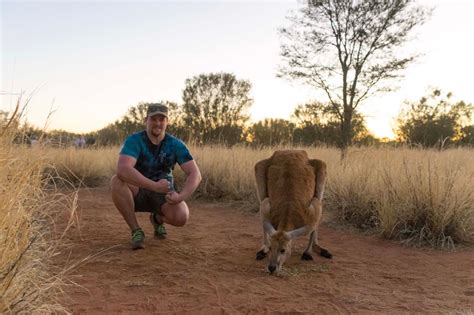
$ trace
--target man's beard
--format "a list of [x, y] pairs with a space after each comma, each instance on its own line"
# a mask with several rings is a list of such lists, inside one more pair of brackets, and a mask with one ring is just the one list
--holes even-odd
[[157, 131], [154, 129], [152, 129], [151, 132], [152, 136], [155, 137], [159, 137], [161, 135], [162, 129], [158, 129], [158, 131]]
[[163, 132], [163, 129], [161, 128], [152, 128], [151, 131], [151, 135], [155, 137], [159, 137]]

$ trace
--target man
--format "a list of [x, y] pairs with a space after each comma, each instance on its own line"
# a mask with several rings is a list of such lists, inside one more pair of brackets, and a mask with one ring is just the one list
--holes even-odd
[[[154, 227], [155, 238], [166, 238], [165, 223], [177, 226], [183, 226], [189, 218], [189, 210], [185, 200], [190, 197], [201, 181], [201, 175], [198, 167], [185, 144], [176, 137], [166, 133], [168, 122], [168, 108], [161, 104], [150, 104], [147, 110], [146, 130], [133, 134], [127, 138], [120, 152], [117, 169], [117, 174], [112, 177], [111, 182], [112, 198], [115, 205], [125, 220], [132, 232], [131, 243], [133, 249], [139, 249], [144, 248], [145, 233], [138, 224], [135, 212], [151, 212], [150, 219]], [[177, 162], [186, 175], [185, 182], [180, 192], [175, 191], [172, 171]]]

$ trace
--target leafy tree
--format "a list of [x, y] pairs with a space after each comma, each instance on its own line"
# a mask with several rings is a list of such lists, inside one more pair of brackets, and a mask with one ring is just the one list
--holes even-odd
[[[131, 130], [138, 131], [143, 130], [145, 123], [147, 112], [148, 106], [157, 103], [146, 102], [142, 102], [137, 105], [129, 108], [127, 112], [123, 117], [120, 122], [121, 125], [131, 127]], [[167, 101], [162, 101], [159, 103], [168, 106], [170, 120], [171, 119], [179, 119], [180, 113], [178, 106], [175, 102]]]
[[415, 55], [399, 56], [403, 52], [398, 48], [407, 41], [414, 27], [423, 23], [430, 14], [429, 10], [414, 5], [414, 0], [378, 0], [364, 1], [342, 0], [311, 0], [298, 13], [289, 17], [291, 25], [280, 30], [283, 40], [280, 52], [284, 62], [279, 71], [279, 76], [300, 80], [306, 84], [323, 91], [337, 116], [341, 133], [340, 145], [343, 158], [347, 148], [352, 142], [354, 135], [354, 113], [359, 104], [375, 92], [392, 90], [393, 86], [387, 84], [392, 79], [401, 77], [401, 72], [415, 59]]
[[113, 126], [109, 125], [110, 129], [118, 133], [118, 137], [117, 138], [122, 140], [129, 135], [136, 132], [140, 131], [144, 129], [145, 120], [147, 111], [148, 103], [140, 103], [136, 106], [130, 107], [125, 115], [121, 119], [114, 122]]
[[182, 107], [177, 105], [177, 103], [169, 101], [160, 102], [168, 107], [169, 115], [169, 123], [166, 131], [177, 137], [186, 141], [191, 139], [191, 133], [189, 129], [185, 124], [183, 118], [183, 114]]
[[95, 143], [100, 146], [107, 146], [118, 145], [124, 141], [125, 137], [125, 133], [121, 131], [116, 122], [111, 124], [91, 134], [96, 139]]
[[294, 124], [287, 120], [281, 119], [265, 119], [252, 125], [249, 129], [249, 133], [253, 144], [258, 145], [266, 145], [268, 146], [284, 144], [289, 144], [293, 142], [292, 136], [294, 128]]
[[[296, 125], [294, 132], [294, 142], [306, 145], [316, 145], [324, 143], [328, 145], [335, 145], [340, 146], [341, 136], [341, 131], [338, 119], [338, 114], [330, 104], [325, 104], [318, 102], [312, 102], [302, 105], [298, 105], [293, 113], [292, 118]], [[364, 118], [360, 113], [354, 111], [352, 125], [354, 135], [353, 137], [354, 143], [373, 143], [374, 137], [370, 135], [367, 129]]]
[[[93, 138], [98, 145], [116, 145], [122, 143], [127, 136], [133, 133], [144, 130], [148, 106], [155, 103], [142, 102], [137, 105], [129, 108], [127, 112], [124, 116], [108, 126], [88, 135], [88, 137]], [[187, 132], [183, 125], [181, 112], [179, 107], [175, 102], [165, 101], [159, 102], [167, 106], [168, 106], [170, 123], [167, 131], [181, 138], [185, 137]]]
[[469, 130], [468, 126], [463, 129], [463, 122], [471, 120], [473, 112], [473, 104], [467, 104], [463, 101], [455, 102], [451, 100], [452, 94], [450, 93], [443, 95], [441, 90], [437, 89], [433, 89], [429, 95], [421, 98], [418, 102], [405, 102], [405, 108], [400, 113], [397, 119], [398, 126], [396, 131], [399, 141], [422, 145], [427, 147], [440, 146], [462, 140], [464, 131], [464, 139], [468, 139]]
[[209, 74], [201, 74], [185, 81], [185, 88], [183, 92], [183, 120], [184, 124], [190, 131], [192, 137], [200, 143], [208, 143], [213, 142], [226, 143], [231, 145], [240, 141], [243, 129], [245, 124], [249, 119], [247, 112], [253, 101], [249, 95], [251, 88], [251, 82], [244, 80], [238, 80], [233, 74], [227, 73], [211, 73]]
[[474, 125], [468, 125], [470, 126], [466, 126], [461, 129], [461, 135], [459, 141], [460, 144], [464, 145], [468, 145], [473, 146], [474, 144]]
[[75, 139], [80, 136], [80, 134], [74, 133], [59, 129], [49, 131], [46, 136], [47, 138], [47, 142], [49, 146], [60, 147], [66, 147], [72, 145]]
[[322, 103], [318, 102], [312, 102], [302, 105], [298, 105], [293, 112], [292, 119], [296, 123], [296, 128], [294, 131], [294, 142], [304, 145], [318, 145], [322, 143], [325, 143], [329, 145], [337, 145], [339, 140], [340, 133], [338, 129], [337, 117], [334, 112], [333, 108]]

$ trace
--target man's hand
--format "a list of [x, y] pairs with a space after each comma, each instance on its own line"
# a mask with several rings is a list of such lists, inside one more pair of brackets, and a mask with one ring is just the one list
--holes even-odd
[[179, 203], [183, 201], [185, 201], [184, 200], [180, 194], [175, 191], [171, 191], [166, 194], [166, 200], [168, 204], [174, 205]]
[[167, 193], [169, 192], [169, 188], [168, 180], [164, 179], [161, 179], [155, 183], [154, 187], [154, 191], [160, 193]]

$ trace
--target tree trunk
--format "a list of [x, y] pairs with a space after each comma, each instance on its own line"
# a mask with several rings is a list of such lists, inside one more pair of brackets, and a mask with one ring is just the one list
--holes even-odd
[[352, 143], [352, 122], [353, 110], [347, 107], [344, 111], [343, 121], [341, 123], [341, 142], [340, 146], [341, 152], [341, 161], [344, 160], [347, 154], [348, 149]]

